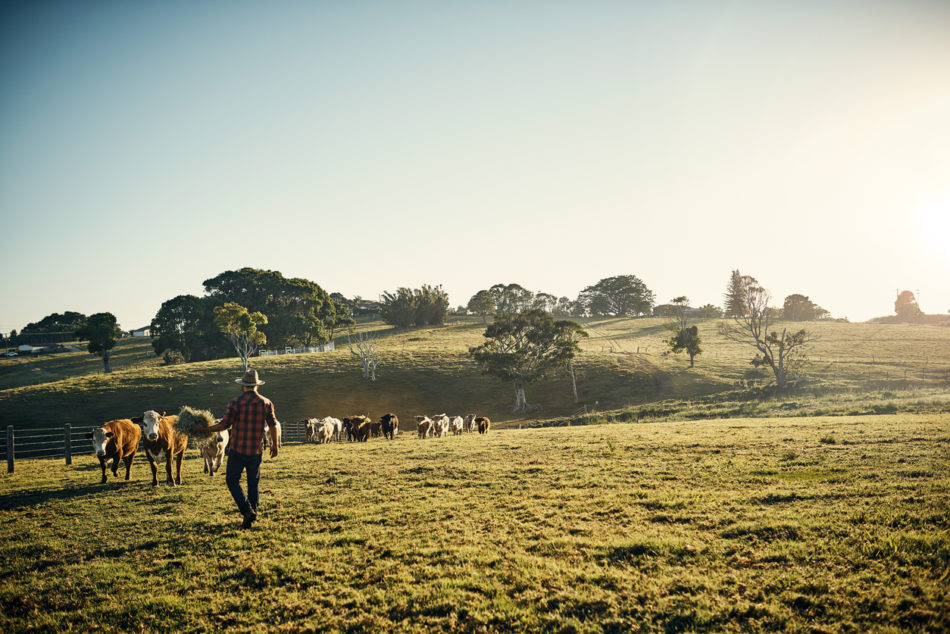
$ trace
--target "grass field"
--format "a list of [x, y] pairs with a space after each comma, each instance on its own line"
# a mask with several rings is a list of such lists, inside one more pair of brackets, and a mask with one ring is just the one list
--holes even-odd
[[261, 520], [251, 532], [241, 531], [222, 478], [202, 476], [196, 450], [189, 449], [182, 487], [152, 489], [144, 460], [133, 466], [132, 480], [99, 485], [98, 463], [87, 453], [67, 468], [60, 461], [32, 460], [0, 480], [0, 631], [215, 631], [226, 628], [236, 631], [659, 631], [947, 631], [950, 617], [950, 414], [651, 423], [505, 431], [421, 441], [405, 433], [392, 442], [291, 446], [263, 466]]
[[[101, 358], [87, 352], [85, 343], [66, 344], [75, 350], [52, 354], [26, 355], [10, 358], [4, 357], [0, 358], [0, 390], [54, 382], [71, 378], [103, 374], [104, 367]], [[139, 338], [125, 338], [117, 341], [117, 345], [112, 351], [111, 364], [113, 371], [126, 371], [134, 368], [140, 370], [161, 365], [163, 361], [155, 356], [149, 339]]]
[[[811, 349], [807, 383], [796, 393], [777, 399], [763, 399], [768, 376], [750, 366], [751, 350], [718, 336], [716, 319], [699, 323], [705, 350], [691, 369], [685, 357], [665, 354], [663, 319], [615, 319], [583, 320], [592, 337], [584, 341], [577, 361], [579, 401], [574, 402], [567, 377], [553, 377], [528, 386], [528, 402], [544, 406], [527, 415], [511, 413], [512, 386], [482, 374], [465, 352], [481, 341], [484, 324], [476, 318], [454, 319], [447, 327], [396, 331], [378, 322], [361, 323], [361, 328], [376, 332], [382, 361], [374, 384], [361, 380], [358, 360], [348, 352], [344, 338], [338, 338], [336, 352], [255, 358], [253, 364], [267, 381], [264, 392], [277, 403], [279, 418], [292, 421], [317, 416], [367, 413], [376, 417], [389, 410], [407, 418], [417, 414], [478, 412], [506, 425], [553, 419], [600, 421], [602, 412], [620, 412], [618, 420], [636, 419], [643, 412], [649, 418], [747, 416], [950, 411], [950, 327], [825, 323], [804, 324], [820, 337]], [[147, 409], [175, 411], [186, 404], [220, 413], [235, 394], [234, 379], [242, 373], [237, 358], [167, 367], [148, 355], [148, 342], [126, 339], [116, 347], [118, 371], [103, 376], [99, 359], [82, 351], [30, 360], [0, 360], [0, 419], [19, 428], [92, 425], [116, 417], [138, 415]]]

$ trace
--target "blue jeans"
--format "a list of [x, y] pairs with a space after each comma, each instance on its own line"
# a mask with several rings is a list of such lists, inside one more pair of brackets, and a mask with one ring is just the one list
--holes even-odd
[[[262, 460], [262, 454], [249, 456], [230, 450], [228, 457], [226, 471], [226, 484], [242, 515], [247, 515], [250, 510], [257, 511], [259, 498], [260, 467]], [[248, 492], [246, 497], [240, 485], [241, 475], [246, 468], [247, 474], [247, 484]]]

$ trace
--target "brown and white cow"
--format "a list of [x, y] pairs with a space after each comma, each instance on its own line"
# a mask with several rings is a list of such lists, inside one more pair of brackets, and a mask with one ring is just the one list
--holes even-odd
[[464, 419], [460, 416], [455, 416], [450, 418], [449, 427], [453, 434], [454, 435], [461, 435], [464, 430]]
[[86, 434], [87, 438], [92, 440], [93, 448], [99, 460], [102, 471], [102, 478], [101, 483], [107, 483], [106, 471], [107, 461], [111, 459], [112, 463], [111, 469], [114, 476], [118, 478], [118, 468], [120, 460], [124, 462], [126, 467], [125, 480], [130, 480], [130, 472], [134, 457], [138, 447], [141, 435], [141, 429], [131, 419], [120, 419], [107, 422], [101, 426], [92, 428], [92, 431]]
[[433, 432], [434, 436], [440, 438], [446, 436], [449, 428], [450, 419], [444, 412], [443, 414], [432, 416], [433, 426]]
[[422, 415], [414, 417], [417, 421], [417, 427], [418, 437], [422, 440], [431, 436], [433, 429], [433, 421], [427, 416]]
[[395, 435], [398, 434], [398, 417], [393, 413], [386, 413], [381, 417], [380, 422], [384, 437], [390, 440], [394, 439]]
[[465, 427], [468, 432], [472, 433], [476, 432], [478, 427], [476, 421], [474, 420], [478, 417], [474, 414], [468, 414], [465, 418]]
[[204, 460], [204, 473], [208, 473], [212, 478], [216, 471], [220, 469], [225, 453], [225, 449], [229, 443], [230, 435], [228, 430], [221, 430], [210, 438], [202, 442], [200, 446], [201, 454]]
[[[144, 434], [143, 447], [151, 467], [153, 478], [152, 486], [157, 486], [157, 464], [166, 461], [166, 482], [173, 486], [181, 484], [181, 466], [188, 440], [188, 436], [178, 432], [174, 426], [177, 421], [177, 415], [169, 416], [164, 416], [153, 410], [144, 412], [143, 419]], [[176, 461], [176, 474], [174, 480], [172, 476], [172, 460]]]

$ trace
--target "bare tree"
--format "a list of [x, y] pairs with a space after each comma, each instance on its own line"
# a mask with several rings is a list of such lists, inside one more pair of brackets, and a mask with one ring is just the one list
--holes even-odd
[[576, 373], [574, 364], [573, 359], [568, 362], [567, 370], [566, 371], [571, 380], [573, 400], [576, 404], [579, 400], [578, 392], [577, 390]]
[[746, 278], [750, 280], [743, 289], [743, 314], [733, 317], [732, 323], [720, 323], [720, 334], [732, 341], [753, 346], [758, 352], [751, 362], [756, 367], [766, 365], [772, 370], [779, 388], [784, 389], [805, 360], [805, 350], [808, 344], [817, 339], [804, 329], [792, 333], [783, 327], [780, 334], [775, 330], [770, 330], [775, 319], [776, 311], [768, 306], [771, 299], [770, 293], [751, 278]]
[[351, 353], [359, 358], [363, 367], [363, 378], [375, 383], [375, 373], [380, 361], [375, 339], [371, 336], [367, 336], [365, 332], [361, 332], [355, 335], [351, 332], [348, 336], [348, 345]]

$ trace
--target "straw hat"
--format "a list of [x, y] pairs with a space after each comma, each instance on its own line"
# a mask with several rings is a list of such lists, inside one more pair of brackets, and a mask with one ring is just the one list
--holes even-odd
[[262, 385], [266, 382], [259, 380], [258, 374], [256, 370], [250, 369], [245, 374], [243, 378], [234, 380], [237, 383], [246, 386], [255, 386]]

